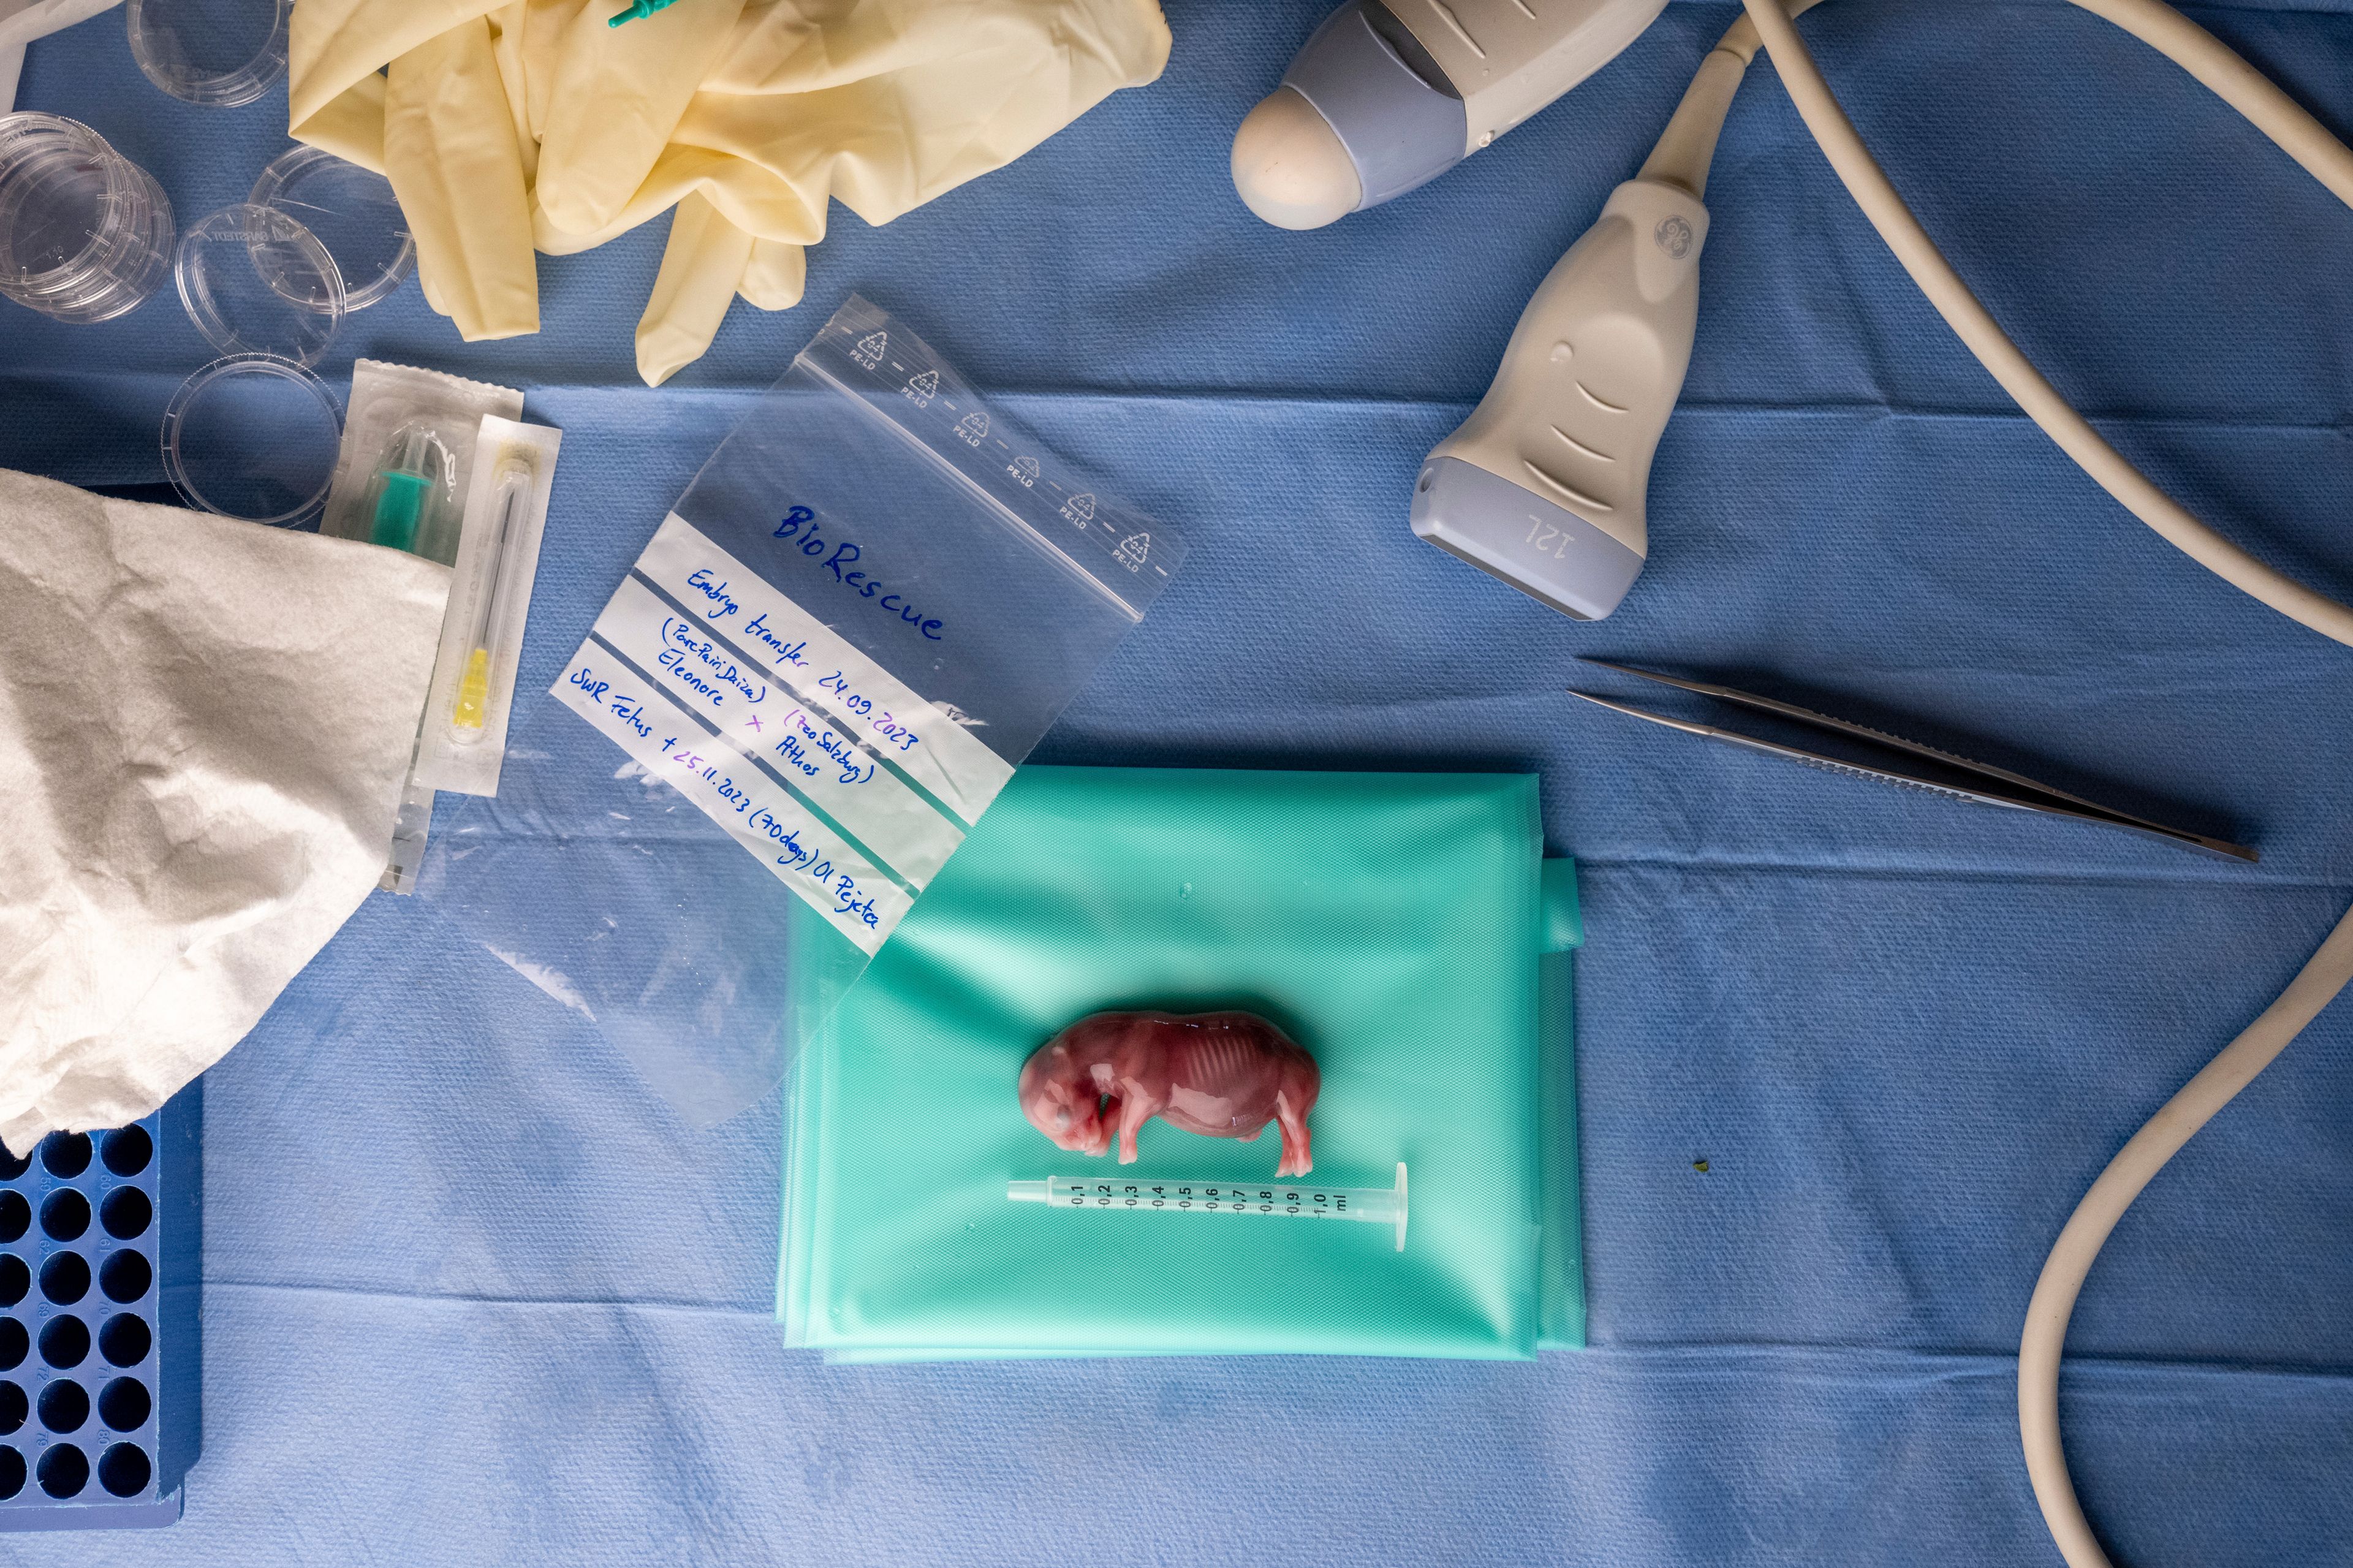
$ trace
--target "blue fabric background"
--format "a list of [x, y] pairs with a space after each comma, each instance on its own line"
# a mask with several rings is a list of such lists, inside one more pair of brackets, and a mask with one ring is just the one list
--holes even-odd
[[[206, 1448], [182, 1525], [158, 1538], [0, 1538], [6, 1564], [1035, 1564], [2053, 1563], [2016, 1448], [2013, 1348], [2031, 1279], [2067, 1208], [2123, 1138], [2300, 966], [2353, 889], [2353, 656], [2236, 595], [2129, 520], [2011, 408], [1905, 281], [1808, 140], [1768, 63], [1749, 73], [1716, 158], [1699, 347], [1653, 475], [1651, 564], [1615, 618], [1574, 626], [1409, 537], [1404, 505], [1419, 458], [1476, 400], [1534, 284], [1642, 157], [1729, 5], [1679, 3], [1615, 65], [1463, 167], [1390, 206], [1299, 237], [1250, 219], [1227, 184], [1229, 132], [1318, 19], [1322, 0], [1170, 0], [1172, 66], [1020, 163], [876, 232], [842, 215], [795, 313], [734, 312], [713, 352], [658, 394], [636, 383], [628, 341], [663, 230], [543, 265], [544, 333], [468, 347], [409, 289], [348, 323], [328, 376], [361, 352], [518, 384], [566, 437], [522, 677], [543, 689], [651, 526], [736, 416], [852, 288], [906, 316], [966, 374], [1188, 534], [1187, 572], [1045, 742], [1040, 762], [1540, 768], [1551, 849], [1579, 858], [1589, 939], [1577, 963], [1591, 1351], [1525, 1365], [1200, 1361], [826, 1369], [771, 1327], [778, 1121], [773, 1104], [706, 1135], [687, 1131], [592, 1034], [415, 903], [376, 896], [207, 1082]], [[1803, 23], [1851, 111], [1956, 264], [2060, 384], [2162, 483], [2247, 546], [2339, 597], [2353, 595], [2351, 215], [2161, 58], [2058, 0], [1837, 0]], [[2079, 1310], [2062, 1407], [2084, 1503], [2123, 1563], [2259, 1564], [2342, 1551], [2353, 1510], [2353, 1006], [2339, 1005], [2174, 1163], [2110, 1243]], [[2262, 847], [2251, 870], [2098, 829], [1975, 812], [1713, 748], [1560, 698], [1580, 652], [1719, 673]], [[122, 321], [69, 330], [0, 304], [0, 462], [89, 486], [157, 484], [157, 419], [175, 383], [209, 355], [167, 291]], [[235, 199], [283, 141], [284, 90], [235, 112], [180, 105], [137, 77], [114, 13], [33, 47], [20, 104], [84, 118], [157, 174], [185, 222]], [[2198, 9], [2195, 15], [2353, 133], [2353, 7]]]

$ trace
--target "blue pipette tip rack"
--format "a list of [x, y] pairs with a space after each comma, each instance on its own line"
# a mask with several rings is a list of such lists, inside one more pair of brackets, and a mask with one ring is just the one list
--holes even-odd
[[0, 1152], [0, 1531], [154, 1528], [177, 1521], [183, 1508], [183, 1479], [200, 1447], [200, 1085], [192, 1085], [155, 1114], [113, 1132], [49, 1136], [24, 1160]]

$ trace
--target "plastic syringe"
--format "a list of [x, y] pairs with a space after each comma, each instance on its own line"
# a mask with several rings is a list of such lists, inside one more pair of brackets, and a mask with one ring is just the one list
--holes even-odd
[[1038, 1181], [1009, 1181], [1008, 1201], [1042, 1203], [1064, 1210], [1264, 1215], [1274, 1217], [1336, 1220], [1392, 1225], [1398, 1252], [1404, 1249], [1408, 1217], [1407, 1164], [1399, 1162], [1393, 1188], [1338, 1187], [1295, 1183], [1239, 1184], [1225, 1181], [1054, 1177]]
[[420, 537], [427, 533], [441, 476], [448, 472], [448, 458], [439, 443], [423, 426], [412, 424], [396, 432], [387, 446], [387, 457], [394, 442], [400, 447], [396, 458], [377, 472], [383, 483], [374, 510], [370, 542], [375, 544], [416, 553]]

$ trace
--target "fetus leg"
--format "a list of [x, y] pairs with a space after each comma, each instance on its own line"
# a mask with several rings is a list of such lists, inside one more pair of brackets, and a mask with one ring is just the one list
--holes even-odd
[[1117, 1132], [1119, 1148], [1118, 1163], [1124, 1164], [1138, 1161], [1137, 1134], [1142, 1125], [1163, 1108], [1137, 1087], [1131, 1084], [1123, 1087], [1127, 1090], [1118, 1101], [1120, 1113]]
[[1312, 1162], [1308, 1127], [1296, 1101], [1288, 1091], [1279, 1091], [1276, 1100], [1276, 1119], [1282, 1141], [1282, 1151], [1276, 1173], [1277, 1176], [1304, 1176], [1312, 1172]]

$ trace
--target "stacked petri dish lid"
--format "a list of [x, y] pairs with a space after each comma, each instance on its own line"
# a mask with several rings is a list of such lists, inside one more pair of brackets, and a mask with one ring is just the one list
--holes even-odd
[[126, 28], [131, 49], [142, 71], [160, 89], [188, 102], [232, 108], [257, 100], [286, 72], [290, 0], [127, 0]]
[[207, 340], [226, 353], [273, 353], [306, 367], [316, 363], [332, 342], [349, 307], [341, 270], [319, 237], [305, 224], [273, 206], [244, 202], [215, 212], [187, 230], [178, 242], [175, 278], [185, 310]]
[[321, 242], [341, 273], [346, 310], [357, 310], [379, 301], [396, 290], [415, 268], [415, 245], [393, 188], [386, 178], [317, 148], [297, 145], [273, 161], [258, 179], [248, 199], [250, 204], [274, 209], [303, 224]]
[[332, 482], [340, 442], [340, 411], [333, 395], [311, 370], [326, 353], [346, 314], [390, 296], [415, 268], [415, 245], [390, 184], [382, 176], [317, 149], [297, 145], [272, 162], [258, 180], [248, 201], [212, 214], [180, 237], [174, 268], [183, 304], [200, 331], [224, 355], [185, 382], [166, 412], [162, 440], [166, 470], [184, 500], [202, 510], [280, 526], [299, 527], [316, 522]]
[[201, 510], [290, 529], [316, 523], [333, 477], [341, 439], [342, 412], [333, 393], [308, 369], [270, 354], [237, 354], [218, 359], [193, 374], [176, 392], [164, 416], [161, 445], [167, 475], [183, 499]]
[[87, 324], [111, 320], [136, 308], [159, 286], [171, 263], [174, 226], [171, 205], [153, 176], [114, 150], [93, 129], [74, 121], [36, 112], [0, 114], [0, 294], [61, 321]]
[[321, 514], [334, 472], [341, 436], [341, 411], [333, 395], [310, 369], [323, 355], [348, 310], [341, 270], [319, 237], [300, 221], [273, 206], [247, 202], [223, 209], [191, 227], [179, 240], [174, 271], [183, 304], [201, 332], [223, 355], [184, 382], [167, 408], [162, 428], [163, 460], [173, 485], [189, 504], [211, 512], [287, 528], [308, 525]]

